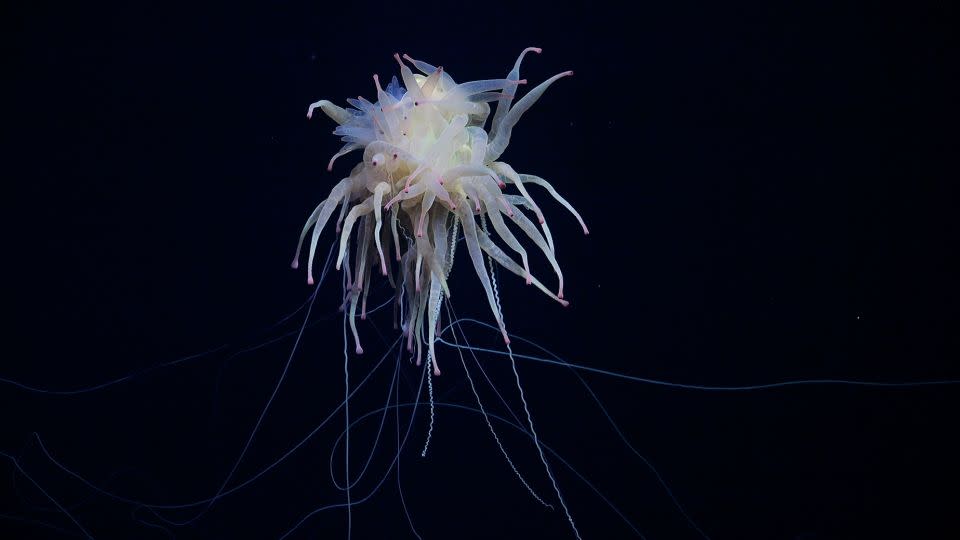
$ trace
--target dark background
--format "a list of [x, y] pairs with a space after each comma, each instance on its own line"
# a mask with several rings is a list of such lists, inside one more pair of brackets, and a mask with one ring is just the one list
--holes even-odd
[[[290, 339], [235, 357], [237, 350], [296, 329], [303, 315], [270, 329], [309, 295], [303, 272], [287, 268], [300, 227], [311, 209], [357, 159], [350, 154], [328, 174], [325, 164], [338, 145], [328, 118], [304, 119], [310, 101], [374, 95], [371, 74], [395, 74], [394, 51], [442, 65], [458, 80], [503, 77], [526, 45], [545, 49], [527, 57], [522, 74], [533, 84], [568, 68], [577, 74], [555, 84], [520, 123], [503, 160], [552, 181], [588, 220], [590, 237], [542, 191], [534, 191], [551, 224], [572, 305], [564, 310], [507, 273], [500, 274], [507, 327], [577, 363], [666, 381], [707, 385], [741, 385], [810, 378], [905, 381], [959, 378], [957, 251], [957, 20], [948, 2], [885, 7], [872, 3], [701, 3], [624, 9], [599, 2], [567, 7], [462, 2], [154, 4], [37, 4], [4, 16], [3, 304], [6, 317], [1, 377], [51, 391], [86, 387], [228, 343], [217, 353], [145, 373], [104, 389], [65, 397], [0, 385], [0, 451], [10, 455], [96, 538], [278, 538], [313, 508], [345, 500], [327, 477], [329, 451], [343, 424], [342, 414], [264, 478], [222, 500], [191, 526], [160, 530], [147, 510], [94, 493], [46, 459], [33, 434], [67, 467], [115, 494], [156, 503], [187, 502], [211, 496], [230, 469], [287, 360]], [[957, 386], [891, 389], [817, 385], [749, 392], [691, 391], [584, 374], [632, 444], [655, 465], [698, 526], [715, 539], [956, 538], [960, 447], [956, 441]], [[404, 501], [422, 538], [573, 538], [562, 513], [541, 508], [514, 478], [478, 415], [439, 408], [429, 456], [419, 457], [427, 422], [421, 408], [401, 461]], [[538, 432], [650, 539], [697, 538], [650, 470], [624, 446], [582, 385], [566, 369], [519, 362]], [[311, 327], [237, 477], [244, 480], [279, 457], [324, 418], [343, 396], [342, 325], [337, 313], [339, 273], [320, 289]], [[4, 458], [0, 483], [0, 539], [57, 538], [80, 531]], [[551, 462], [584, 539], [637, 537], [628, 526], [572, 473]], [[353, 511], [353, 538], [412, 538], [392, 473], [377, 495]], [[350, 359], [352, 383], [368, 372], [395, 334], [386, 311], [359, 326], [368, 353]], [[462, 252], [451, 282], [456, 312], [491, 319], [478, 282]], [[514, 460], [538, 492], [555, 500], [529, 441], [502, 425], [497, 427]], [[449, 402], [474, 403], [454, 350], [441, 347], [437, 394]], [[382, 406], [395, 362], [392, 356], [350, 404], [353, 416]], [[346, 513], [340, 508], [314, 516], [289, 538], [345, 538]], [[387, 468], [396, 430], [392, 413], [368, 474], [352, 493], [368, 494]], [[480, 359], [519, 412], [509, 366], [498, 356], [484, 355]], [[352, 462], [364, 461], [377, 429], [377, 419], [353, 431]], [[408, 401], [420, 371], [403, 361], [400, 387]], [[497, 345], [488, 330], [465, 326], [474, 343]], [[536, 273], [554, 283], [543, 260], [534, 256]], [[490, 410], [504, 412], [485, 389]]]

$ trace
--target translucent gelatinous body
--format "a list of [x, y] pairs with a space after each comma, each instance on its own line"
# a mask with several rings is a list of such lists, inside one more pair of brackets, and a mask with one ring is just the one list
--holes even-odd
[[[524, 49], [506, 78], [457, 83], [443, 68], [397, 54], [402, 83], [395, 76], [384, 88], [375, 74], [376, 102], [360, 97], [348, 100], [351, 107], [345, 109], [323, 99], [309, 106], [308, 119], [318, 108], [340, 125], [333, 131], [346, 144], [330, 160], [328, 170], [339, 157], [362, 149], [362, 159], [314, 210], [303, 227], [292, 267], [297, 268], [304, 239], [312, 227], [308, 258], [308, 282], [313, 284], [313, 263], [320, 233], [339, 207], [335, 225], [340, 237], [336, 266], [346, 270], [350, 321], [357, 352], [362, 352], [355, 322], [358, 302], [364, 319], [372, 269], [377, 268], [395, 287], [401, 326], [411, 352], [415, 347], [419, 365], [425, 344], [435, 374], [439, 374], [433, 350], [442, 297], [451, 295], [446, 281], [453, 263], [454, 247], [460, 231], [505, 341], [509, 341], [483, 259], [484, 254], [565, 306], [562, 274], [554, 253], [554, 242], [542, 213], [527, 189], [527, 184], [539, 185], [574, 214], [587, 234], [587, 228], [577, 211], [540, 177], [516, 173], [507, 163], [497, 161], [508, 145], [514, 125], [554, 81], [574, 73], [567, 70], [548, 79], [514, 102], [517, 91], [528, 82], [518, 77], [523, 56], [540, 48]], [[527, 252], [507, 224], [511, 221], [545, 255], [557, 275], [558, 287], [555, 294], [530, 273]], [[494, 241], [486, 225], [488, 219], [498, 238], [522, 260], [519, 264]], [[496, 102], [496, 111], [486, 130], [491, 102]], [[522, 210], [529, 210], [539, 223], [535, 224]], [[404, 59], [423, 74], [414, 74]]]

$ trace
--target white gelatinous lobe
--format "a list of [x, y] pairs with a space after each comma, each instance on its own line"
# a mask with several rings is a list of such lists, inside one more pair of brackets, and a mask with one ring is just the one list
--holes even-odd
[[[451, 295], [446, 281], [452, 264], [451, 228], [462, 229], [467, 249], [505, 341], [509, 343], [483, 259], [484, 254], [564, 305], [562, 274], [554, 253], [554, 244], [544, 216], [524, 184], [532, 184], [543, 188], [575, 216], [587, 234], [587, 228], [579, 214], [548, 182], [536, 176], [516, 173], [508, 164], [496, 161], [507, 147], [514, 125], [554, 81], [574, 73], [567, 70], [546, 80], [513, 103], [520, 86], [527, 83], [519, 75], [521, 62], [528, 52], [541, 53], [540, 48], [525, 48], [506, 78], [457, 83], [444, 69], [403, 55], [421, 74], [415, 74], [397, 54], [402, 83], [395, 77], [384, 88], [375, 74], [376, 103], [361, 97], [347, 100], [352, 107], [344, 109], [324, 99], [310, 105], [307, 118], [318, 108], [340, 125], [333, 131], [346, 144], [330, 160], [328, 170], [339, 157], [363, 148], [363, 159], [332, 189], [328, 197], [317, 206], [304, 225], [292, 266], [297, 269], [301, 248], [308, 231], [313, 228], [308, 258], [308, 283], [313, 283], [312, 266], [320, 233], [339, 206], [337, 229], [340, 235], [337, 268], [346, 265], [351, 326], [358, 354], [362, 352], [354, 321], [358, 300], [367, 297], [372, 269], [376, 267], [395, 286], [402, 327], [410, 350], [415, 344], [418, 365], [425, 345], [435, 373], [440, 374], [432, 348], [442, 295]], [[506, 224], [512, 221], [544, 254], [557, 275], [558, 289], [556, 295], [530, 273], [527, 252]], [[499, 239], [521, 258], [520, 265], [474, 222], [479, 215], [488, 216]], [[484, 127], [490, 112], [489, 102], [496, 102], [496, 110], [488, 131]], [[531, 210], [540, 224], [539, 229], [519, 208]], [[390, 248], [398, 265], [392, 268]], [[504, 193], [512, 185], [518, 194]]]

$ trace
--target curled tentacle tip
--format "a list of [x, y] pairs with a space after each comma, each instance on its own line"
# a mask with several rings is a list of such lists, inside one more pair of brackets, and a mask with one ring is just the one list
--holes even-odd
[[542, 53], [542, 48], [536, 47], [530, 47], [525, 50], [534, 52], [538, 54]]
[[569, 71], [564, 72], [560, 75], [563, 76], [572, 76], [574, 75], [574, 71], [573, 70], [569, 70]]
[[563, 307], [567, 307], [569, 306], [569, 302], [565, 300], [561, 299], [560, 298], [560, 302]]

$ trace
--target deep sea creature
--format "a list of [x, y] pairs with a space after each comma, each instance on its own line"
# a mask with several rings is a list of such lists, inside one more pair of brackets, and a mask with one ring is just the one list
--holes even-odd
[[[543, 214], [526, 187], [532, 184], [544, 189], [575, 216], [587, 234], [588, 230], [579, 214], [544, 178], [518, 173], [508, 164], [498, 160], [508, 145], [515, 124], [555, 80], [574, 74], [569, 70], [550, 77], [514, 103], [518, 88], [528, 82], [519, 75], [521, 62], [528, 52], [541, 53], [540, 48], [525, 48], [506, 78], [458, 83], [442, 68], [395, 53], [403, 84], [395, 77], [383, 88], [377, 75], [373, 76], [378, 98], [374, 103], [362, 97], [347, 100], [352, 107], [344, 109], [324, 99], [309, 106], [307, 118], [318, 108], [340, 125], [333, 131], [345, 144], [329, 162], [328, 171], [340, 156], [362, 149], [363, 160], [335, 185], [326, 199], [317, 206], [304, 225], [292, 266], [298, 268], [301, 247], [309, 230], [313, 228], [307, 261], [308, 283], [313, 284], [313, 262], [320, 233], [339, 206], [336, 229], [340, 236], [336, 268], [345, 267], [350, 326], [358, 355], [362, 351], [355, 321], [358, 301], [364, 319], [372, 269], [376, 266], [396, 290], [396, 307], [409, 352], [415, 350], [419, 366], [425, 345], [428, 365], [439, 376], [434, 350], [442, 297], [451, 295], [447, 282], [461, 228], [467, 250], [504, 339], [509, 344], [496, 289], [483, 260], [485, 255], [563, 305], [563, 276], [555, 255], [555, 244]], [[510, 220], [543, 253], [558, 277], [556, 294], [530, 273], [527, 251], [506, 223]], [[488, 220], [499, 239], [521, 258], [519, 264], [497, 244], [487, 227]], [[485, 128], [493, 101], [497, 106], [489, 127]], [[403, 58], [424, 74], [414, 74]], [[523, 212], [531, 211], [540, 228]], [[506, 191], [509, 184], [517, 190], [512, 195]]]

